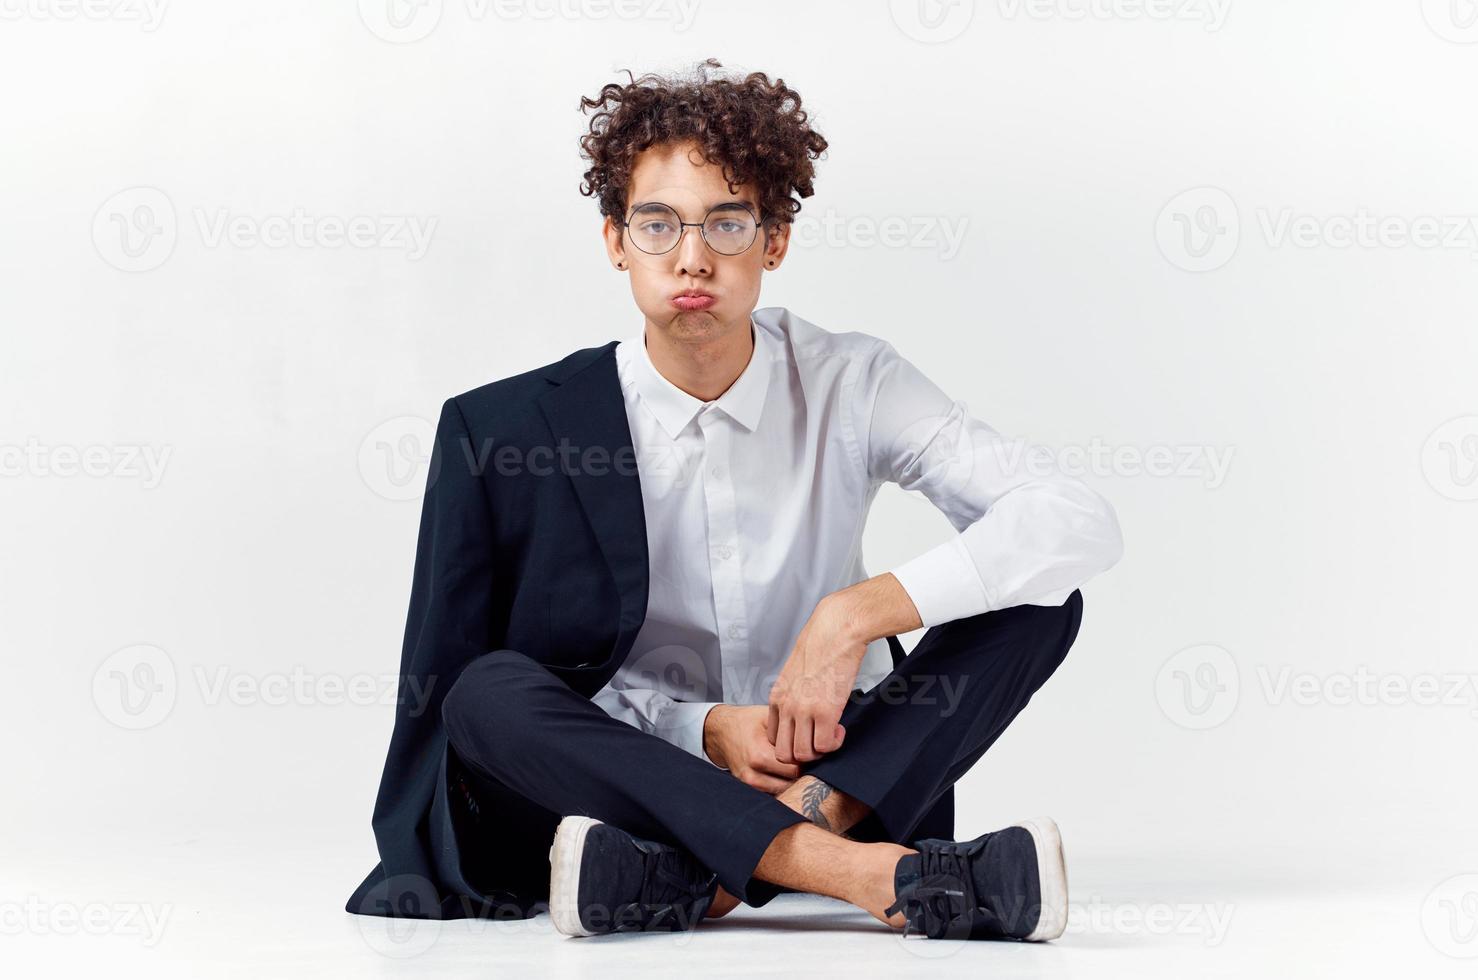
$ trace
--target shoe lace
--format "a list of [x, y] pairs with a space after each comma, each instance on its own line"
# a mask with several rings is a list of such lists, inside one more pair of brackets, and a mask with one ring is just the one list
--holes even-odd
[[693, 927], [706, 912], [716, 892], [717, 875], [700, 868], [688, 854], [642, 840], [637, 845], [643, 856], [644, 871], [639, 901], [621, 909], [621, 920], [626, 928], [644, 931], [664, 929], [686, 930]]
[[985, 839], [963, 842], [919, 841], [920, 877], [899, 890], [894, 903], [884, 911], [888, 917], [902, 910], [905, 916], [904, 937], [917, 933], [932, 938], [966, 938], [972, 930], [976, 912], [984, 906], [977, 897], [971, 867], [971, 860], [985, 848]]

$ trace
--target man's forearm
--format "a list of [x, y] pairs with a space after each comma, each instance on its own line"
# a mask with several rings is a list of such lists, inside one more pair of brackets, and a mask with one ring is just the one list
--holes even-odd
[[839, 628], [855, 641], [865, 644], [877, 639], [920, 628], [922, 623], [919, 613], [909, 595], [895, 576], [890, 573], [884, 573], [833, 593], [821, 600], [827, 616], [835, 616]]
[[766, 738], [775, 748], [776, 758], [783, 763], [809, 762], [839, 747], [845, 734], [839, 720], [869, 643], [879, 638], [919, 627], [922, 622], [910, 596], [893, 574], [887, 573], [830, 594], [821, 600], [796, 641], [796, 645], [770, 692]]

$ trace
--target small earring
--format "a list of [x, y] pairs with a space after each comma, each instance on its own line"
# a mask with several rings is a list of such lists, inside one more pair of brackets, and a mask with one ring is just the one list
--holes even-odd
[[624, 261], [617, 263], [617, 268], [620, 269], [624, 269], [625, 265]]

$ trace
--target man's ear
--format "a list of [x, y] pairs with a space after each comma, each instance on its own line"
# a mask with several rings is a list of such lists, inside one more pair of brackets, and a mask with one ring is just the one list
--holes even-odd
[[606, 216], [602, 226], [602, 233], [609, 259], [614, 267], [624, 270], [629, 266], [624, 247], [624, 233], [614, 217]]
[[765, 235], [765, 244], [763, 260], [765, 269], [771, 271], [778, 269], [787, 255], [790, 239], [791, 224], [787, 222], [776, 222], [771, 226], [766, 226]]

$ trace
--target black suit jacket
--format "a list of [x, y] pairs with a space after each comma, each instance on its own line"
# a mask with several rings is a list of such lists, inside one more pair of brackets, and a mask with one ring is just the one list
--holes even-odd
[[[441, 725], [441, 704], [466, 663], [489, 650], [514, 649], [534, 658], [587, 698], [601, 689], [623, 663], [646, 615], [649, 565], [643, 503], [612, 343], [575, 352], [557, 363], [472, 390], [444, 402], [437, 427], [420, 522], [412, 591], [403, 645], [396, 719], [372, 820], [381, 860], [345, 906], [350, 912], [428, 918], [455, 918], [532, 911], [518, 895], [482, 891], [470, 882], [457, 832], [470, 803]], [[895, 661], [903, 654], [896, 640], [891, 640]]]

